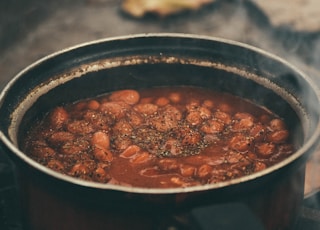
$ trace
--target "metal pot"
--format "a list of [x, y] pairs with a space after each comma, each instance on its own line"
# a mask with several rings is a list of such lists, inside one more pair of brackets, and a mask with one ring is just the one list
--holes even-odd
[[[177, 229], [195, 229], [203, 224], [203, 209], [212, 221], [217, 213], [222, 214], [232, 224], [231, 210], [241, 216], [247, 214], [263, 229], [291, 229], [299, 212], [303, 198], [305, 165], [307, 159], [315, 150], [319, 137], [319, 105], [320, 97], [319, 92], [311, 80], [297, 69], [285, 61], [262, 50], [241, 43], [216, 38], [177, 34], [145, 34], [105, 39], [84, 44], [57, 52], [42, 59], [23, 70], [7, 84], [0, 96], [0, 123], [1, 153], [7, 154], [15, 165], [20, 194], [22, 215], [26, 229], [168, 229], [173, 226]], [[20, 137], [33, 119], [44, 114], [49, 109], [58, 105], [116, 90], [130, 88], [140, 88], [170, 85], [193, 85], [231, 93], [250, 100], [273, 111], [285, 119], [289, 125], [297, 150], [293, 155], [281, 162], [265, 170], [251, 175], [221, 183], [177, 189], [154, 189], [138, 188], [88, 182], [57, 173], [35, 162], [19, 149]], [[214, 227], [217, 222], [211, 221], [208, 226]]]

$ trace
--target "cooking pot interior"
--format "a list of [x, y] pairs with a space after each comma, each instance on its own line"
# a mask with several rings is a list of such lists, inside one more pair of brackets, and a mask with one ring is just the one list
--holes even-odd
[[301, 122], [296, 112], [288, 102], [277, 94], [273, 90], [244, 77], [239, 76], [235, 73], [229, 73], [225, 71], [207, 67], [202, 67], [194, 65], [178, 64], [167, 64], [146, 64], [125, 66], [102, 70], [85, 74], [78, 78], [75, 78], [63, 84], [59, 85], [39, 98], [33, 106], [29, 109], [21, 123], [19, 134], [24, 135], [25, 131], [33, 120], [42, 116], [48, 111], [54, 107], [79, 100], [92, 97], [116, 90], [123, 89], [134, 89], [169, 86], [193, 86], [209, 88], [215, 91], [227, 92], [252, 101], [257, 104], [266, 107], [285, 119], [292, 133], [296, 134], [294, 142], [297, 146], [301, 146], [303, 139]]

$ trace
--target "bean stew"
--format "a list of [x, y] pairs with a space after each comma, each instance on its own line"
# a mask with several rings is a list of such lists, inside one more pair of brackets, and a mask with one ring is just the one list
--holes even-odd
[[166, 188], [183, 187], [214, 183], [228, 180], [257, 172], [277, 163], [287, 157], [295, 151], [290, 139], [290, 134], [283, 119], [274, 114], [267, 109], [256, 105], [251, 102], [227, 93], [215, 92], [203, 88], [182, 86], [180, 87], [163, 87], [136, 90], [130, 89], [116, 91], [103, 95], [54, 108], [42, 119], [33, 124], [23, 139], [22, 149], [32, 158], [41, 164], [61, 173], [86, 180], [98, 182], [149, 188]]

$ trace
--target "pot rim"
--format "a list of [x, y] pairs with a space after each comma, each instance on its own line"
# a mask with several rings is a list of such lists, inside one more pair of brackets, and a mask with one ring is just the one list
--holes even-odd
[[[182, 188], [155, 188], [133, 187], [109, 184], [87, 181], [62, 174], [48, 168], [33, 160], [24, 153], [0, 130], [0, 139], [7, 147], [12, 152], [19, 158], [30, 166], [40, 171], [45, 174], [69, 183], [81, 186], [99, 189], [120, 191], [133, 193], [156, 194], [189, 193], [188, 192], [202, 191], [221, 188], [250, 181], [264, 176], [280, 169], [294, 161], [316, 146], [317, 142], [320, 138], [320, 121], [319, 121], [312, 136], [293, 154], [280, 162], [261, 171], [234, 179], [213, 184], [209, 184]], [[274, 60], [288, 67], [307, 81], [310, 86], [319, 99], [320, 97], [320, 91], [314, 82], [305, 74], [295, 66], [276, 55], [251, 45], [240, 42], [227, 39], [210, 36], [179, 33], [144, 33], [140, 34], [137, 34], [118, 36], [100, 39], [87, 42], [72, 46], [53, 53], [46, 56], [31, 64], [22, 70], [9, 81], [0, 93], [0, 110], [4, 99], [9, 90], [19, 78], [31, 69], [50, 59], [60, 55], [86, 46], [118, 40], [124, 40], [149, 37], [158, 38], [166, 37], [167, 38], [187, 38], [201, 40], [213, 41], [227, 44], [244, 48]]]

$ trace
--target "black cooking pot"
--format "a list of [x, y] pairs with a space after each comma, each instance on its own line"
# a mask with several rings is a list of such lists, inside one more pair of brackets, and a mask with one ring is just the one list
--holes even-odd
[[[303, 197], [305, 165], [309, 155], [313, 153], [319, 139], [319, 92], [312, 81], [297, 69], [285, 61], [266, 52], [250, 46], [227, 40], [192, 35], [170, 34], [147, 34], [112, 38], [84, 44], [58, 52], [46, 57], [26, 68], [11, 80], [0, 95], [1, 154], [6, 153], [15, 165], [20, 194], [23, 220], [26, 229], [168, 229], [173, 226], [177, 229], [195, 229], [202, 224], [202, 210], [210, 217], [209, 226], [215, 227], [214, 217], [219, 213], [228, 220], [229, 224], [233, 221], [229, 208], [240, 216], [247, 212], [264, 229], [290, 229], [296, 220]], [[117, 90], [131, 88], [137, 89], [150, 87], [185, 85], [206, 87], [218, 91], [228, 92], [252, 101], [269, 109], [285, 119], [289, 126], [297, 151], [285, 160], [265, 170], [244, 177], [210, 185], [167, 189], [148, 189], [96, 183], [85, 181], [60, 174], [45, 167], [34, 161], [19, 149], [20, 138], [33, 120], [42, 116], [47, 111], [55, 106]], [[243, 224], [249, 223], [248, 218]]]

